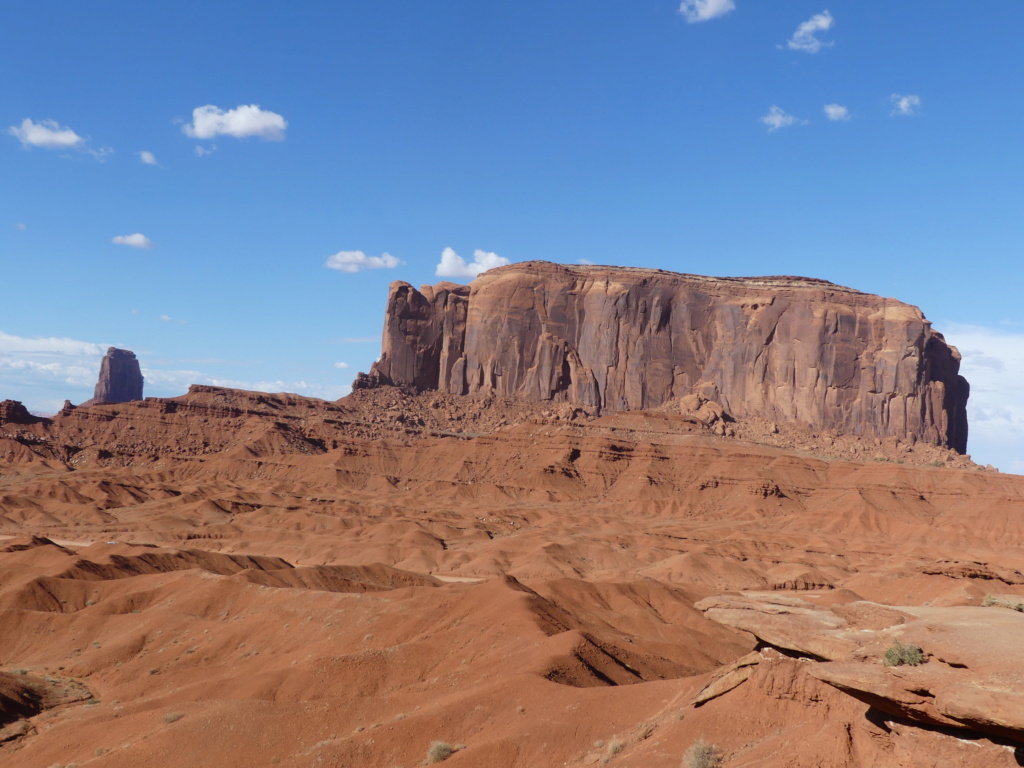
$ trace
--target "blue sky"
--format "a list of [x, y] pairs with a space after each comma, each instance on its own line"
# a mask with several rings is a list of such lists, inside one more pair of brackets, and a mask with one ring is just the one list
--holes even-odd
[[348, 0], [344, 2], [35, 2], [8, 7], [0, 35], [0, 254], [0, 393], [42, 412], [89, 397], [102, 350], [112, 344], [136, 350], [146, 372], [148, 395], [181, 395], [192, 381], [338, 397], [377, 354], [388, 282], [436, 283], [439, 271], [469, 281], [475, 252], [483, 265], [532, 259], [629, 265], [717, 275], [806, 274], [917, 304], [965, 355], [964, 372], [973, 383], [970, 450], [976, 460], [1024, 473], [1024, 409], [1015, 395], [1024, 367], [1024, 334], [1017, 311], [1023, 231], [1021, 142], [1024, 4], [930, 0], [767, 3], [753, 0], [525, 0], [515, 3]]

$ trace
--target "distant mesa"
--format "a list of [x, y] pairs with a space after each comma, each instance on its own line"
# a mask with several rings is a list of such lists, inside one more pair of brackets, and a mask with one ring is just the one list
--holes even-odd
[[94, 405], [104, 403], [120, 403], [143, 399], [143, 388], [144, 380], [136, 356], [133, 351], [110, 347], [101, 362], [99, 377], [93, 397], [81, 405]]
[[9, 400], [0, 401], [0, 425], [8, 424], [23, 425], [28, 425], [38, 423], [46, 419], [32, 415], [25, 407], [21, 401]]
[[404, 281], [390, 284], [381, 358], [353, 384], [356, 389], [392, 384], [415, 392], [436, 390], [457, 394], [492, 394], [534, 401], [570, 402], [611, 411], [651, 409], [693, 393], [720, 404], [731, 416], [801, 424], [853, 435], [921, 441], [966, 453], [968, 383], [959, 373], [960, 355], [914, 306], [809, 277], [717, 278], [638, 268], [560, 265], [534, 260], [489, 270], [467, 286], [444, 282], [417, 290]]

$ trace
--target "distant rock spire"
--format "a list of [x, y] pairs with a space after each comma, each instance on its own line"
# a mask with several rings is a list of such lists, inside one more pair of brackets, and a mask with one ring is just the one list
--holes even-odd
[[102, 403], [119, 403], [142, 399], [144, 379], [135, 355], [132, 351], [110, 347], [101, 362], [99, 377], [92, 399], [82, 405], [90, 405]]

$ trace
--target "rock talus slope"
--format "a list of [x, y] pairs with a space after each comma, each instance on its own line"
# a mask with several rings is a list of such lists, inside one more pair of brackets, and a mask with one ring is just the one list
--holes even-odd
[[382, 357], [356, 385], [396, 384], [419, 391], [438, 390], [456, 394], [493, 394], [537, 401], [571, 402], [610, 410], [649, 409], [694, 392], [722, 404], [732, 416], [798, 423], [858, 435], [918, 440], [966, 452], [968, 383], [958, 374], [960, 357], [916, 307], [819, 280], [795, 277], [717, 278], [640, 269], [525, 262], [488, 271], [467, 287], [444, 282], [418, 291], [405, 282], [392, 283], [388, 300]]
[[102, 403], [118, 403], [142, 400], [144, 379], [134, 352], [113, 347], [109, 347], [101, 362], [100, 371], [93, 398], [82, 404], [87, 405]]

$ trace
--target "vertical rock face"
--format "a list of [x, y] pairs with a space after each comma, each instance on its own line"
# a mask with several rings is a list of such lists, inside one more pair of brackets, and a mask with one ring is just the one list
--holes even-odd
[[960, 357], [914, 306], [814, 279], [794, 277], [716, 278], [640, 269], [525, 262], [488, 271], [468, 286], [443, 283], [417, 291], [405, 282], [392, 283], [386, 314], [382, 355], [362, 385], [381, 383], [460, 394], [488, 393], [534, 400], [567, 401], [612, 410], [646, 409], [695, 392], [721, 403], [733, 416], [795, 422], [859, 435], [920, 440], [966, 452], [968, 383], [958, 374]]
[[144, 380], [135, 354], [131, 351], [110, 347], [101, 362], [100, 372], [93, 398], [82, 405], [89, 405], [103, 403], [117, 403], [143, 399], [143, 386]]

